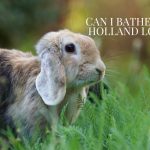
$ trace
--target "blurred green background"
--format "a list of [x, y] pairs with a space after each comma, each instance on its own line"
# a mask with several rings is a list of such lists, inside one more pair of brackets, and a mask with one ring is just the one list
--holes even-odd
[[[88, 36], [88, 31], [87, 27], [85, 23], [87, 17], [123, 17], [149, 17], [150, 9], [150, 0], [115, 0], [111, 1], [107, 0], [92, 0], [94, 1], [86, 0], [27, 0], [0, 0], [0, 47], [5, 48], [14, 48], [19, 49], [25, 51], [30, 51], [34, 52], [34, 46], [41, 36], [47, 32], [67, 28], [75, 32], [80, 32]], [[150, 47], [149, 36], [142, 36], [119, 36], [115, 37], [111, 36], [104, 36], [100, 37], [96, 36], [94, 38], [99, 47], [103, 59], [106, 64], [107, 68], [106, 76], [112, 80], [114, 78], [122, 77], [128, 81], [133, 85], [135, 80], [134, 76], [139, 73], [143, 65], [150, 66]]]

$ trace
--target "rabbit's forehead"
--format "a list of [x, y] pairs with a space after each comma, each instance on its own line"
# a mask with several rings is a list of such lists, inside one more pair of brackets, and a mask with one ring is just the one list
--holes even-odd
[[94, 40], [93, 40], [90, 38], [86, 36], [83, 36], [81, 35], [78, 42], [80, 43], [81, 53], [87, 56], [91, 57], [92, 56], [96, 58], [96, 56], [99, 56], [100, 54], [99, 50], [98, 49], [95, 44]]
[[80, 46], [82, 52], [83, 50], [83, 53], [85, 53], [89, 51], [89, 52], [99, 54], [99, 52], [93, 39], [87, 36], [75, 33], [66, 33], [68, 34], [63, 34], [63, 36], [61, 38], [61, 42], [64, 44], [73, 43], [79, 46]]
[[63, 44], [75, 43], [74, 44], [77, 42], [76, 39], [73, 35], [67, 34], [68, 35], [64, 35], [60, 37], [60, 42]]
[[90, 62], [92, 63], [96, 61], [98, 59], [100, 59], [100, 53], [93, 39], [90, 38], [90, 37], [79, 34], [72, 34], [74, 35], [69, 35], [65, 37], [64, 38], [64, 44], [69, 43], [74, 43], [76, 45], [77, 49], [77, 51], [78, 51], [83, 62], [88, 61], [90, 64]]

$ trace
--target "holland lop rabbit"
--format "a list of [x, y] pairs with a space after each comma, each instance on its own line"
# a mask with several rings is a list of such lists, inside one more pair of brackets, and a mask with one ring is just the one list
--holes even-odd
[[57, 32], [50, 32], [44, 35], [39, 41], [36, 46], [36, 49], [38, 56], [34, 56], [30, 53], [26, 53], [16, 50], [0, 49], [0, 112], [1, 128], [9, 126], [14, 130], [19, 123], [20, 132], [24, 132], [31, 135], [38, 125], [41, 132], [47, 127], [45, 126], [51, 126], [55, 124], [59, 118], [62, 109], [64, 105], [67, 105], [65, 114], [67, 119], [70, 123], [74, 122], [79, 115], [80, 109], [85, 102], [86, 98], [86, 87], [87, 87], [103, 79], [105, 72], [105, 66], [100, 56], [99, 50], [97, 48], [94, 41], [89, 37], [78, 33], [74, 33], [68, 30], [61, 30]]

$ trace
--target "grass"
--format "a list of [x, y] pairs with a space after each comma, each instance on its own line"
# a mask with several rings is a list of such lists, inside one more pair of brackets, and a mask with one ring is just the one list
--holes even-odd
[[[108, 94], [103, 89], [103, 100], [101, 100], [92, 93], [90, 94], [95, 103], [87, 102], [82, 111], [80, 116], [74, 125], [63, 126], [63, 113], [61, 118], [56, 131], [52, 133], [48, 131], [47, 135], [41, 143], [40, 138], [36, 140], [30, 140], [26, 139], [22, 140], [15, 138], [8, 128], [7, 135], [12, 146], [11, 149], [18, 150], [76, 150], [140, 150], [150, 150], [150, 75], [147, 69], [143, 69], [138, 75], [134, 74], [129, 77], [119, 81], [117, 79], [114, 87], [113, 85]], [[8, 149], [7, 144], [1, 139], [2, 150]]]

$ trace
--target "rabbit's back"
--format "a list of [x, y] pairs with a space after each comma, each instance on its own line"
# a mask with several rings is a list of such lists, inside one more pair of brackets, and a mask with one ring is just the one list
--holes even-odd
[[10, 61], [9, 56], [10, 52], [8, 50], [0, 49], [0, 108], [1, 108], [0, 110], [3, 111], [4, 111], [5, 107], [3, 106], [6, 106], [6, 100], [7, 102], [8, 104], [8, 100], [7, 100], [10, 96], [10, 93], [11, 95], [13, 89], [12, 88], [12, 77], [13, 67], [11, 63], [11, 59]]
[[39, 72], [40, 68], [39, 67], [39, 63], [37, 57], [35, 57], [31, 54], [30, 53], [26, 53], [16, 50], [14, 50], [0, 49], [0, 119], [1, 123], [0, 127], [2, 128], [9, 124], [11, 122], [11, 118], [7, 115], [7, 112], [13, 103], [14, 104], [18, 102], [16, 101], [21, 101], [23, 98], [24, 92], [26, 88], [26, 87], [30, 88], [27, 84], [28, 80], [30, 80], [36, 76]]
[[30, 75], [30, 77], [37, 74], [39, 71], [39, 64], [37, 58], [33, 56], [33, 55], [29, 53], [25, 53], [17, 50], [14, 50], [0, 49], [0, 102], [4, 101], [9, 98], [10, 93], [12, 96], [13, 91], [13, 87], [14, 89], [17, 85], [17, 83], [22, 84], [20, 83], [25, 84], [25, 83], [29, 77]]

